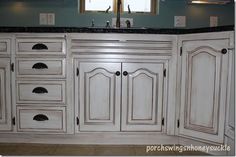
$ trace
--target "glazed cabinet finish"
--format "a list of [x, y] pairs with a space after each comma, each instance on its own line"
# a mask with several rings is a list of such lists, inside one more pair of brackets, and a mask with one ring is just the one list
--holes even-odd
[[67, 111], [66, 84], [66, 59], [65, 36], [61, 35], [38, 34], [33, 36], [28, 34], [24, 34], [16, 36], [16, 53], [15, 62], [16, 66], [15, 76], [16, 76], [14, 92], [15, 92], [16, 112], [16, 128], [17, 132], [30, 132], [46, 134], [67, 133], [67, 122], [68, 116]]
[[122, 63], [123, 76], [122, 77], [122, 131], [161, 131], [162, 123], [161, 125], [162, 118], [163, 94], [164, 80], [163, 73], [164, 69], [164, 65], [160, 63]]
[[80, 123], [80, 131], [120, 131], [120, 102], [121, 82], [120, 72], [121, 68], [120, 63], [95, 63], [92, 62], [88, 63], [80, 63], [79, 66], [80, 76], [79, 83], [75, 87], [80, 89], [80, 95], [75, 97], [80, 99], [80, 107], [79, 111]]
[[0, 97], [0, 131], [8, 131], [12, 129], [11, 123], [11, 101], [10, 84], [11, 79], [10, 75], [11, 71], [10, 70], [10, 58], [0, 58]]
[[[164, 63], [128, 63], [82, 62], [79, 65], [79, 87], [77, 83], [76, 88], [80, 89], [79, 93], [80, 93], [79, 97], [75, 97], [80, 100], [79, 110], [80, 120], [80, 131], [161, 131], [163, 96], [164, 79], [163, 75], [164, 67]], [[122, 112], [119, 111], [122, 107]]]
[[223, 54], [222, 49], [227, 49], [229, 46], [229, 39], [219, 39], [211, 40], [213, 39], [205, 40], [199, 40], [183, 41], [182, 46], [183, 53], [181, 59], [182, 57], [182, 68], [181, 91], [181, 101], [180, 124], [180, 134], [192, 137], [215, 142], [219, 143], [223, 143], [224, 127], [225, 114], [227, 86], [228, 67], [229, 53]]

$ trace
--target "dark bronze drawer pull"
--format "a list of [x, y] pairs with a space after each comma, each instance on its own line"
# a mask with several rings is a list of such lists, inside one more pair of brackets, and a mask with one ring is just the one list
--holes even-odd
[[39, 43], [35, 44], [32, 48], [32, 50], [48, 50], [48, 48], [45, 44]]
[[35, 116], [34, 115], [33, 120], [38, 121], [45, 121], [50, 119], [45, 115], [41, 114], [39, 114]]
[[33, 69], [48, 69], [48, 66], [46, 64], [42, 63], [39, 62], [39, 63], [34, 64], [32, 68]]
[[47, 89], [46, 89], [42, 87], [37, 87], [33, 89], [32, 93], [41, 94], [48, 93]]

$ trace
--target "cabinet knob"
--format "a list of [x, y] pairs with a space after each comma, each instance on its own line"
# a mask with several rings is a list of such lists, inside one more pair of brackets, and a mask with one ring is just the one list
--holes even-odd
[[225, 48], [223, 48], [221, 51], [222, 54], [225, 54], [229, 51]]
[[124, 76], [127, 76], [128, 74], [127, 70], [126, 72], [125, 70], [123, 73]]
[[115, 74], [116, 76], [120, 76], [120, 72], [118, 70]]

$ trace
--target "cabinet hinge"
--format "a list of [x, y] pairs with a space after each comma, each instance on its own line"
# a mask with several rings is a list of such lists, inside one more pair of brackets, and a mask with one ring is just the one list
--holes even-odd
[[14, 72], [14, 63], [11, 63], [11, 71]]
[[79, 76], [79, 68], [77, 68], [76, 71], [76, 75]]
[[15, 125], [16, 124], [15, 119], [15, 117], [13, 117], [12, 120], [12, 124]]
[[79, 125], [79, 117], [76, 117], [76, 124]]
[[166, 76], [166, 69], [164, 69], [163, 74], [165, 78]]
[[182, 47], [180, 47], [180, 56], [182, 56], [182, 51], [183, 53]]
[[178, 118], [177, 123], [177, 128], [179, 128], [180, 124], [180, 120]]
[[162, 118], [162, 124], [164, 127], [164, 118]]

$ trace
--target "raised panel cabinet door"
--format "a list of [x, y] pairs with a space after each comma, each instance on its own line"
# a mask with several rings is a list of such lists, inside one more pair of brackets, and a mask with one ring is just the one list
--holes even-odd
[[120, 131], [120, 104], [121, 82], [121, 63], [92, 63], [84, 62], [79, 64], [80, 78], [80, 103], [79, 107], [80, 127], [80, 131]]
[[11, 106], [10, 89], [10, 59], [6, 58], [0, 58], [0, 130], [7, 131], [12, 129], [11, 120]]
[[224, 39], [219, 39], [221, 40], [184, 41], [182, 47], [183, 45], [182, 65], [181, 100], [180, 125], [180, 134], [196, 138], [219, 143], [223, 143], [226, 101], [228, 68], [228, 52], [224, 53], [221, 49], [227, 48], [230, 40]]
[[164, 79], [163, 75], [164, 65], [161, 63], [123, 63], [122, 66], [122, 126], [122, 131], [162, 131], [162, 117], [163, 95]]

